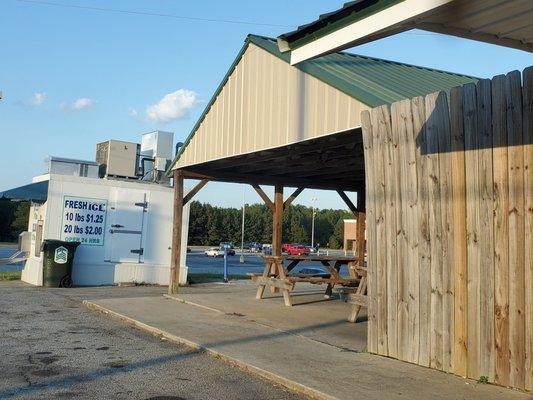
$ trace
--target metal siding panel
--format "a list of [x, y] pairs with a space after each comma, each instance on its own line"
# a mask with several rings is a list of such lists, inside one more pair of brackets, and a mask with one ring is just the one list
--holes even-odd
[[[208, 111], [177, 165], [181, 167], [188, 165], [283, 145], [359, 126], [360, 122], [360, 110], [369, 108], [347, 94], [316, 77], [299, 70], [254, 44], [250, 44]], [[326, 68], [331, 73], [336, 73], [347, 78], [346, 82], [354, 82], [349, 79], [350, 68], [334, 66]]]

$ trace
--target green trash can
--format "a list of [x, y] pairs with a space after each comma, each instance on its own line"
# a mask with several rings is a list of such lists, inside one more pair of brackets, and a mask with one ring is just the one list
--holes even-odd
[[72, 268], [75, 252], [80, 243], [78, 242], [68, 242], [57, 240], [45, 239], [42, 244], [43, 258], [43, 287], [65, 287], [67, 288], [72, 286], [72, 280], [71, 276], [72, 272]]

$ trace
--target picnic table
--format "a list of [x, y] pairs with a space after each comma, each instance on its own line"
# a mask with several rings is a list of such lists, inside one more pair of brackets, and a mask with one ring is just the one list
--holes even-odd
[[[292, 306], [290, 293], [294, 288], [295, 283], [300, 282], [307, 282], [313, 284], [327, 284], [325, 295], [330, 296], [335, 285], [339, 285], [353, 288], [353, 292], [348, 296], [350, 303], [354, 304], [354, 309], [351, 314], [349, 320], [355, 322], [359, 313], [360, 308], [366, 305], [366, 293], [367, 281], [366, 268], [357, 265], [357, 258], [354, 256], [331, 256], [323, 255], [301, 256], [281, 255], [283, 256], [263, 256], [265, 263], [263, 274], [250, 274], [253, 281], [259, 284], [256, 295], [256, 299], [262, 299], [266, 287], [269, 286], [272, 292], [281, 291], [283, 295], [286, 306]], [[288, 275], [300, 262], [320, 262], [326, 269], [329, 272], [329, 276], [312, 276], [300, 274]], [[347, 265], [349, 276], [340, 276], [340, 270], [343, 265]], [[288, 262], [287, 266], [284, 265]]]

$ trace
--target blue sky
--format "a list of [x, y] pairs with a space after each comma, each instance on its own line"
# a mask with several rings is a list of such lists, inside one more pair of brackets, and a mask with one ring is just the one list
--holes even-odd
[[[138, 142], [141, 133], [157, 129], [174, 131], [176, 140], [183, 141], [235, 57], [248, 33], [275, 36], [315, 19], [319, 14], [339, 8], [343, 1], [301, 0], [240, 1], [116, 0], [76, 0], [34, 1], [1, 0], [0, 5], [0, 89], [5, 96], [0, 102], [0, 135], [4, 151], [0, 163], [0, 190], [25, 184], [44, 169], [44, 158], [51, 155], [94, 160], [95, 143], [111, 138]], [[529, 53], [447, 36], [414, 31], [355, 48], [351, 52], [484, 77], [489, 77], [533, 64], [533, 56]], [[196, 196], [198, 200], [225, 206], [241, 206], [242, 190], [238, 185], [211, 183]], [[71, 7], [60, 7], [50, 4], [59, 4], [247, 22], [243, 23], [204, 22], [169, 17], [109, 12]], [[298, 198], [300, 203], [309, 205], [313, 196], [318, 198], [314, 204], [320, 208], [336, 208], [345, 206], [335, 193], [307, 191]], [[252, 190], [246, 189], [246, 202], [260, 202]]]

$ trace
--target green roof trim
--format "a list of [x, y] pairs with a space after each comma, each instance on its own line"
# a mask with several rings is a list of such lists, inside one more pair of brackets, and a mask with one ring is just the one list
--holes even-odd
[[[376, 58], [358, 55], [344, 52], [340, 52], [300, 63], [295, 67], [352, 97], [372, 108], [397, 101], [442, 90], [448, 91], [454, 87], [477, 81], [475, 77]], [[289, 64], [291, 55], [280, 51], [275, 40], [271, 38], [254, 35], [248, 35], [243, 46], [218, 87], [172, 163], [168, 174], [187, 146], [212, 106], [247, 49], [251, 43], [261, 48]]]
[[333, 32], [343, 28], [388, 8], [405, 0], [359, 0], [345, 3], [341, 9], [320, 16], [319, 19], [305, 25], [300, 26], [297, 30], [280, 35], [279, 39], [286, 43], [288, 48], [286, 51], [290, 51], [310, 43]]

